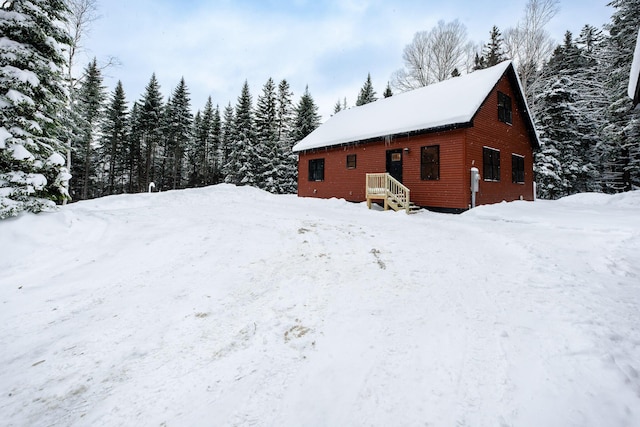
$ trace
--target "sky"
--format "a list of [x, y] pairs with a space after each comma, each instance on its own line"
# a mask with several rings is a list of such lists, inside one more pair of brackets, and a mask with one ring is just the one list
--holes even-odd
[[[83, 50], [77, 60], [76, 74], [95, 56], [100, 64], [116, 57], [117, 65], [104, 69], [105, 85], [110, 93], [121, 79], [129, 103], [139, 99], [154, 72], [165, 97], [169, 96], [183, 76], [190, 92], [193, 113], [203, 108], [208, 96], [221, 109], [229, 103], [235, 106], [244, 81], [248, 81], [254, 104], [269, 76], [277, 83], [284, 79], [290, 83], [296, 104], [307, 86], [325, 120], [332, 114], [336, 102], [345, 98], [349, 106], [354, 105], [359, 91], [370, 72], [376, 95], [381, 96], [394, 71], [402, 67], [402, 52], [417, 31], [431, 30], [440, 19], [447, 22], [457, 19], [466, 26], [469, 40], [479, 44], [487, 41], [490, 29], [494, 25], [503, 30], [516, 25], [523, 15], [526, 0], [503, 1], [493, 0], [406, 0], [393, 2], [380, 0], [238, 0], [98, 0], [99, 16], [82, 42]], [[559, 43], [567, 29], [577, 35], [585, 24], [600, 26], [609, 21], [613, 9], [606, 6], [609, 0], [560, 0], [560, 11], [548, 26], [549, 33]]]

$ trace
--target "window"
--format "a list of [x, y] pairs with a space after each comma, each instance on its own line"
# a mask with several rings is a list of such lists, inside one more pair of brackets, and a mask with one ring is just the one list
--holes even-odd
[[498, 92], [498, 116], [499, 120], [508, 124], [512, 124], [512, 111], [511, 98], [507, 95], [501, 92]]
[[324, 181], [324, 159], [313, 159], [309, 161], [309, 181]]
[[435, 145], [433, 146], [429, 146], [421, 147], [421, 180], [439, 180], [439, 145]]
[[485, 181], [500, 181], [500, 151], [487, 147], [483, 147], [483, 175]]
[[516, 154], [512, 154], [512, 183], [525, 183], [524, 162], [524, 157]]
[[346, 165], [347, 169], [355, 169], [356, 167], [356, 154], [349, 154], [351, 155], [347, 155], [346, 161]]

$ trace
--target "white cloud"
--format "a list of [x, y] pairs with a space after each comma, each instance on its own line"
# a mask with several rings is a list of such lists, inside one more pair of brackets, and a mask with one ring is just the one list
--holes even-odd
[[377, 0], [334, 0], [327, 2], [298, 0], [287, 3], [273, 1], [207, 2], [188, 1], [110, 0], [102, 5], [101, 16], [87, 41], [88, 57], [106, 58], [109, 54], [118, 57], [123, 67], [107, 71], [112, 78], [105, 81], [112, 89], [118, 79], [122, 80], [129, 100], [139, 99], [152, 72], [156, 73], [164, 94], [168, 96], [183, 75], [190, 90], [194, 111], [202, 107], [209, 94], [218, 105], [235, 104], [244, 80], [248, 80], [255, 100], [269, 76], [277, 81], [287, 78], [298, 100], [307, 84], [325, 119], [331, 114], [336, 100], [346, 97], [352, 106], [359, 90], [370, 71], [376, 92], [381, 95], [392, 72], [402, 65], [402, 50], [416, 31], [430, 29], [439, 19], [450, 20], [458, 18], [468, 27], [470, 39], [476, 41], [485, 40], [493, 23], [503, 29], [517, 21], [523, 5], [513, 5], [506, 9], [498, 6], [503, 3], [494, 0], [478, 5], [474, 2], [454, 1], [442, 6], [416, 0], [393, 4]]

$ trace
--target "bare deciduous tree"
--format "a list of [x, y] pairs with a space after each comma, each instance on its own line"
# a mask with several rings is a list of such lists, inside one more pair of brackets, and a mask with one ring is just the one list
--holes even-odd
[[533, 90], [543, 64], [552, 54], [554, 47], [554, 43], [545, 27], [559, 11], [559, 0], [529, 0], [526, 5], [523, 19], [518, 23], [516, 27], [507, 29], [503, 35], [506, 56], [511, 58], [517, 66], [523, 87], [529, 101], [533, 102]]
[[405, 47], [403, 54], [404, 67], [393, 74], [393, 86], [402, 92], [445, 80], [451, 77], [455, 70], [466, 71], [469, 63], [469, 58], [474, 50], [471, 43], [467, 42], [467, 31], [465, 26], [457, 20], [447, 23], [440, 21], [433, 29], [416, 33], [411, 43]]
[[75, 63], [76, 54], [82, 50], [82, 40], [89, 31], [91, 24], [99, 18], [97, 0], [67, 0], [67, 4], [70, 11], [68, 21], [66, 22], [67, 30], [72, 39], [72, 43], [69, 47], [67, 58], [68, 62], [68, 79], [71, 89], [75, 89], [76, 82], [72, 76], [72, 70]]

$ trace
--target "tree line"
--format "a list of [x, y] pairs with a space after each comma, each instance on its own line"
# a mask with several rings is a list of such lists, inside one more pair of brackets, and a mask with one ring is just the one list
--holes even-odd
[[128, 109], [124, 89], [120, 81], [109, 97], [105, 93], [100, 70], [95, 59], [84, 70], [84, 78], [72, 102], [72, 112], [80, 125], [73, 135], [71, 163], [71, 173], [74, 177], [70, 186], [70, 194], [75, 201], [114, 194], [148, 191], [151, 185], [155, 191], [205, 186], [220, 183], [250, 185], [278, 194], [295, 192], [297, 187], [297, 164], [291, 149], [294, 142], [301, 139], [316, 128], [320, 121], [315, 102], [307, 89], [295, 105], [288, 81], [283, 79], [277, 86], [272, 78], [268, 79], [254, 105], [248, 82], [244, 83], [235, 105], [228, 104], [222, 109], [209, 97], [202, 109], [192, 113], [189, 89], [183, 77], [165, 101], [155, 74], [152, 75], [143, 95]]

